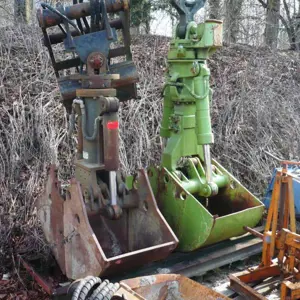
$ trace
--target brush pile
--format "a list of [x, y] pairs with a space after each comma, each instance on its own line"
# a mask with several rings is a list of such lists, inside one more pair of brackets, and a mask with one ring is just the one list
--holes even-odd
[[[55, 78], [47, 53], [40, 41], [40, 33], [38, 28], [14, 28], [3, 30], [0, 37], [0, 194], [0, 259], [3, 272], [12, 267], [16, 253], [47, 256], [50, 252], [44, 241], [36, 218], [35, 201], [42, 192], [46, 176], [47, 166], [51, 163], [59, 164], [59, 177], [65, 181], [71, 176], [76, 140], [67, 138], [68, 122], [63, 106], [59, 102], [60, 97]], [[288, 52], [277, 52], [271, 53], [267, 50], [235, 46], [218, 51], [209, 62], [213, 72], [212, 84], [215, 91], [213, 103], [213, 128], [215, 135], [214, 156], [256, 195], [262, 196], [273, 168], [278, 164], [272, 156], [288, 159], [299, 159], [300, 109], [299, 99], [300, 89], [300, 63], [299, 54]], [[121, 120], [121, 157], [123, 170], [127, 173], [159, 162], [161, 153], [159, 133], [159, 125], [162, 113], [162, 104], [161, 89], [164, 82], [165, 60], [168, 49], [169, 39], [155, 36], [140, 36], [133, 39], [133, 53], [140, 77], [139, 90], [140, 100], [133, 100], [123, 104], [120, 114]]]

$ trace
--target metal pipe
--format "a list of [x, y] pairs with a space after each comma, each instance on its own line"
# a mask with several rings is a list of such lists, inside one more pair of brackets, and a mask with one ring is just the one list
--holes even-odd
[[53, 13], [57, 16], [63, 21], [59, 23], [61, 23], [66, 22], [75, 28], [76, 31], [80, 34], [81, 34], [80, 30], [76, 24], [57, 9], [46, 3], [41, 3], [41, 6], [45, 9], [43, 10], [47, 9]]
[[244, 230], [259, 238], [263, 240], [264, 239], [264, 235], [261, 233], [247, 226], [242, 227], [244, 228]]
[[[50, 34], [49, 37], [50, 43], [53, 45], [63, 42], [63, 40], [67, 37], [65, 36], [67, 35], [62, 32], [58, 32], [60, 33]], [[117, 30], [122, 29], [122, 21], [119, 19], [117, 19], [112, 21], [111, 20], [110, 25], [111, 27], [117, 29]], [[75, 30], [71, 30], [70, 33], [72, 37], [80, 36], [79, 35], [79, 33]], [[83, 32], [85, 33], [89, 33], [89, 28], [83, 28]], [[45, 38], [44, 40], [44, 45], [45, 43]]]
[[82, 159], [83, 155], [83, 140], [82, 123], [82, 115], [78, 116], [78, 136], [77, 153], [77, 159]]
[[[40, 27], [45, 28], [52, 27], [62, 23], [63, 21], [62, 17], [48, 9], [39, 9], [37, 13], [37, 17], [39, 22]], [[90, 2], [84, 2], [82, 3], [76, 4], [65, 8], [65, 16], [70, 20], [78, 19], [83, 17], [87, 17], [91, 15], [91, 6]], [[106, 0], [106, 8], [108, 13], [114, 13], [125, 10], [129, 8], [130, 0]]]
[[95, 119], [94, 126], [94, 131], [92, 136], [89, 136], [86, 131], [86, 117], [85, 106], [83, 100], [79, 99], [74, 99], [73, 102], [73, 104], [79, 104], [80, 106], [82, 117], [82, 131], [84, 139], [85, 139], [88, 141], [94, 141], [96, 138], [99, 132], [99, 124], [102, 119], [100, 116]]
[[203, 145], [204, 156], [204, 160], [205, 168], [206, 179], [208, 183], [212, 182], [212, 167], [211, 160], [210, 145]]
[[109, 171], [109, 179], [111, 202], [111, 206], [116, 206], [117, 204], [117, 188], [116, 177], [116, 173], [115, 171], [111, 171], [110, 173]]
[[72, 110], [69, 120], [69, 126], [68, 135], [70, 138], [73, 133], [75, 126], [75, 111], [72, 105]]

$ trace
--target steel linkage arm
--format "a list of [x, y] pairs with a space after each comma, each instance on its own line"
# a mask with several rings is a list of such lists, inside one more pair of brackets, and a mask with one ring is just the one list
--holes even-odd
[[194, 16], [197, 12], [200, 9], [205, 6], [206, 0], [171, 0], [171, 3], [177, 11], [180, 17], [180, 21], [178, 26], [177, 29], [177, 33], [180, 38], [184, 38], [187, 26], [189, 22], [193, 21]]

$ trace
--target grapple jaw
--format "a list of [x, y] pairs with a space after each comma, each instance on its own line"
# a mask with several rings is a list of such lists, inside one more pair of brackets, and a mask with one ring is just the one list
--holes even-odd
[[179, 240], [178, 251], [189, 252], [227, 239], [245, 234], [244, 226], [255, 227], [260, 221], [264, 211], [264, 204], [251, 193], [233, 176], [228, 171], [215, 161], [213, 159], [212, 163], [214, 167], [217, 167], [220, 173], [228, 178], [228, 182], [221, 187], [216, 195], [209, 197], [201, 196], [196, 190], [196, 183], [198, 179], [195, 177], [189, 177], [187, 173], [181, 174], [177, 171], [173, 172], [165, 168], [151, 168], [149, 173], [149, 178], [158, 204], [161, 211], [170, 225]]
[[130, 197], [136, 199], [137, 207], [124, 212], [121, 218], [117, 220], [110, 220], [97, 213], [87, 211], [80, 184], [76, 179], [72, 179], [70, 185], [63, 196], [54, 164], [50, 169], [49, 176], [44, 195], [38, 204], [38, 214], [47, 240], [62, 271], [68, 278], [77, 279], [90, 275], [95, 276], [114, 274], [157, 260], [165, 259], [177, 246], [178, 240], [163, 217], [158, 208], [148, 180], [147, 172], [140, 171], [136, 182], [137, 188], [133, 188], [130, 192]]
[[245, 188], [224, 168], [211, 158], [211, 146], [214, 142], [211, 115], [212, 91], [210, 85], [210, 71], [207, 60], [214, 52], [222, 46], [222, 36], [223, 29], [222, 22], [217, 20], [208, 20], [203, 23], [198, 24], [192, 20], [196, 11], [204, 5], [205, 1], [172, 1], [181, 17], [174, 36], [170, 44], [168, 55], [168, 65], [164, 90], [164, 108], [160, 131], [160, 135], [164, 141], [164, 147], [162, 157], [162, 168], [151, 168], [150, 177], [152, 188], [161, 211], [180, 241], [178, 249], [182, 251], [192, 251], [207, 245], [216, 243], [245, 233], [244, 226], [253, 227], [259, 222], [263, 214], [264, 206], [260, 201]]
[[[76, 279], [91, 275], [96, 276], [118, 272], [156, 260], [163, 259], [177, 247], [178, 240], [157, 207], [146, 172], [140, 171], [136, 177], [132, 177], [131, 186], [127, 186], [119, 168], [119, 127], [118, 112], [120, 101], [136, 98], [137, 71], [132, 59], [130, 48], [129, 17], [129, 2], [125, 0], [98, 0], [86, 2], [74, 0], [74, 5], [67, 7], [59, 5], [55, 9], [47, 4], [41, 4], [42, 8], [38, 13], [38, 19], [44, 34], [44, 43], [48, 48], [60, 89], [64, 105], [70, 114], [70, 135], [75, 130], [77, 121], [77, 135], [78, 145], [75, 166], [75, 178], [71, 179], [70, 184], [63, 196], [54, 166], [51, 167], [44, 197], [39, 202], [39, 217], [46, 237], [63, 272], [69, 278]], [[54, 50], [58, 51], [62, 59], [58, 62], [54, 56]]]

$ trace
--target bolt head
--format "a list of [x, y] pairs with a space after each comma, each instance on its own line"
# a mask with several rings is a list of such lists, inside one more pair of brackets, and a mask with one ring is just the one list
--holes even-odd
[[186, 0], [185, 2], [186, 6], [193, 6], [194, 5], [196, 1], [194, 0]]

